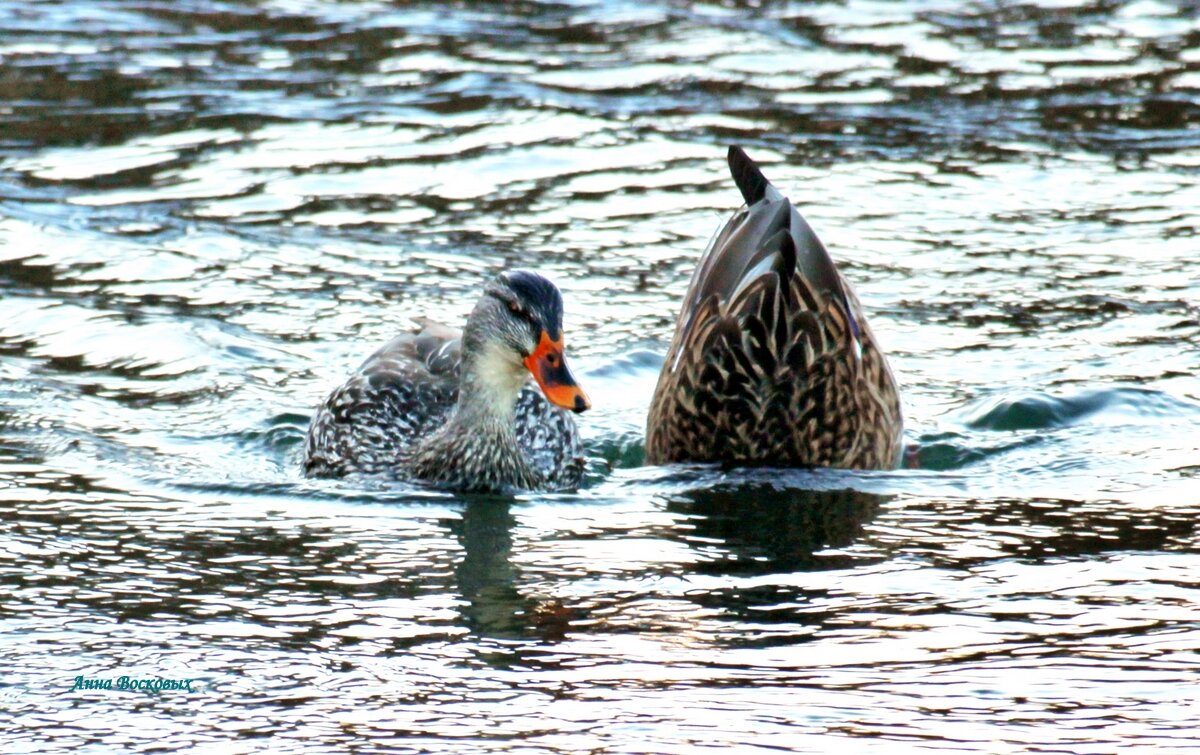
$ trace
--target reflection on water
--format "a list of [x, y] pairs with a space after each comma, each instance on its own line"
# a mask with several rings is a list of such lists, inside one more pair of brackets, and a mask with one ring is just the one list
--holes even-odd
[[463, 550], [460, 562], [455, 571], [459, 591], [465, 605], [463, 615], [465, 626], [481, 637], [515, 639], [532, 633], [545, 638], [562, 636], [567, 626], [568, 609], [556, 603], [540, 604], [534, 599], [523, 596], [518, 586], [519, 572], [511, 561], [513, 543], [512, 530], [516, 523], [507, 500], [469, 500], [459, 518], [447, 520], [446, 525], [453, 531]]
[[700, 573], [721, 574], [748, 574], [820, 569], [845, 569], [855, 565], [855, 558], [843, 550], [852, 545], [866, 523], [877, 513], [882, 496], [853, 490], [770, 489], [751, 486], [695, 490], [667, 500], [667, 510], [686, 516], [689, 525], [685, 539], [713, 557], [711, 562], [702, 562], [695, 567]]
[[[695, 748], [891, 751], [915, 746], [976, 752], [1178, 750], [1193, 743], [1200, 459], [1200, 277], [1195, 271], [1200, 133], [1200, 15], [1187, 4], [1137, 1], [970, 4], [941, 2], [441, 4], [70, 0], [0, 5], [0, 637], [10, 673], [0, 682], [0, 752], [124, 750], [672, 752]], [[909, 469], [887, 473], [642, 467], [645, 411], [687, 279], [708, 238], [739, 200], [722, 164], [726, 144], [742, 143], [805, 213], [858, 290], [904, 391]], [[303, 480], [298, 452], [312, 407], [366, 355], [420, 316], [460, 323], [487, 277], [514, 264], [543, 270], [564, 290], [566, 340], [596, 406], [581, 422], [592, 458], [585, 487], [575, 495], [463, 498], [392, 484]], [[197, 679], [195, 694], [70, 690], [75, 676]]]

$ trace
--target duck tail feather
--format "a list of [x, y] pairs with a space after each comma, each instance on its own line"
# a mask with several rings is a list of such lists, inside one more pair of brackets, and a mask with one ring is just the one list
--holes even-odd
[[747, 205], [752, 205], [764, 198], [768, 193], [771, 185], [757, 165], [739, 146], [731, 145], [728, 149], [727, 159], [732, 176]]

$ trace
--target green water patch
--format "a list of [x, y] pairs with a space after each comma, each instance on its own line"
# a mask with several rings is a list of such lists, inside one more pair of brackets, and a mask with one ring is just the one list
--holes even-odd
[[968, 410], [964, 425], [973, 430], [996, 431], [1011, 431], [1059, 428], [1083, 424], [1140, 424], [1150, 421], [1200, 420], [1200, 404], [1157, 390], [1126, 387], [1087, 390], [1073, 395], [1057, 396], [1042, 392], [993, 397]]

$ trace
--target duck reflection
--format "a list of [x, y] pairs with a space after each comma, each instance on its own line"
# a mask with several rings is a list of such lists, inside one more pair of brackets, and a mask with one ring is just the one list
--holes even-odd
[[[749, 575], [852, 567], [867, 558], [844, 551], [861, 535], [864, 525], [875, 516], [886, 497], [854, 490], [820, 490], [782, 489], [772, 485], [744, 483], [734, 487], [705, 488], [679, 493], [668, 500], [667, 509], [679, 517], [674, 525], [657, 530], [661, 537], [683, 542], [703, 555], [682, 568], [695, 573], [711, 575]], [[454, 572], [463, 604], [463, 622], [476, 636], [499, 639], [536, 638], [553, 641], [565, 637], [573, 620], [583, 618], [587, 609], [531, 594], [513, 558], [514, 530], [517, 524], [510, 499], [480, 496], [465, 503], [461, 517], [442, 522], [460, 542], [464, 553]], [[693, 599], [719, 604], [736, 613], [759, 603], [779, 601], [775, 586], [769, 589], [770, 595], [756, 596], [753, 588], [737, 587], [735, 596], [724, 591]]]
[[565, 636], [571, 612], [554, 599], [541, 600], [522, 594], [517, 587], [519, 572], [511, 561], [512, 533], [516, 520], [511, 511], [511, 502], [506, 498], [481, 497], [467, 502], [461, 519], [447, 521], [446, 525], [458, 539], [464, 549], [464, 555], [456, 569], [456, 578], [461, 596], [465, 602], [464, 617], [466, 625], [479, 636], [495, 638], [515, 638], [536, 636], [546, 639], [558, 639]]
[[[865, 525], [877, 514], [885, 497], [853, 490], [820, 490], [788, 489], [746, 484], [733, 488], [695, 490], [670, 499], [667, 509], [683, 517], [689, 528], [676, 528], [684, 541], [704, 555], [689, 567], [698, 574], [738, 577], [850, 568], [872, 558], [845, 550], [862, 534]], [[813, 632], [836, 618], [836, 610], [822, 607], [830, 605], [825, 590], [769, 580], [732, 580], [726, 586], [693, 593], [689, 598], [707, 610], [716, 610], [732, 622], [776, 627], [739, 642], [742, 646], [787, 645], [808, 640]]]
[[846, 568], [862, 561], [843, 552], [829, 551], [847, 547], [860, 535], [865, 524], [875, 516], [886, 497], [855, 490], [825, 490], [779, 489], [771, 486], [747, 484], [732, 488], [714, 488], [689, 491], [668, 500], [668, 510], [686, 516], [693, 529], [679, 532], [686, 542], [711, 553], [711, 557], [696, 565], [694, 570], [708, 574], [752, 574], [804, 570]]

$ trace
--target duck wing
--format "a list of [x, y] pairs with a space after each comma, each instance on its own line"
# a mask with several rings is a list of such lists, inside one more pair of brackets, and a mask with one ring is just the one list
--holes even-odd
[[420, 331], [398, 336], [373, 353], [346, 382], [330, 394], [311, 421], [307, 437], [304, 467], [308, 476], [341, 476], [352, 473], [374, 474], [391, 471], [399, 454], [413, 442], [441, 425], [457, 400], [459, 364], [461, 359], [461, 333], [455, 329], [422, 319]]
[[900, 452], [901, 420], [898, 393], [892, 373], [865, 320], [855, 294], [808, 223], [740, 148], [730, 147], [728, 160], [732, 175], [746, 202], [714, 237], [694, 272], [652, 402], [647, 426], [647, 460], [651, 463], [690, 461], [786, 466], [828, 466], [858, 468], [894, 468]]

